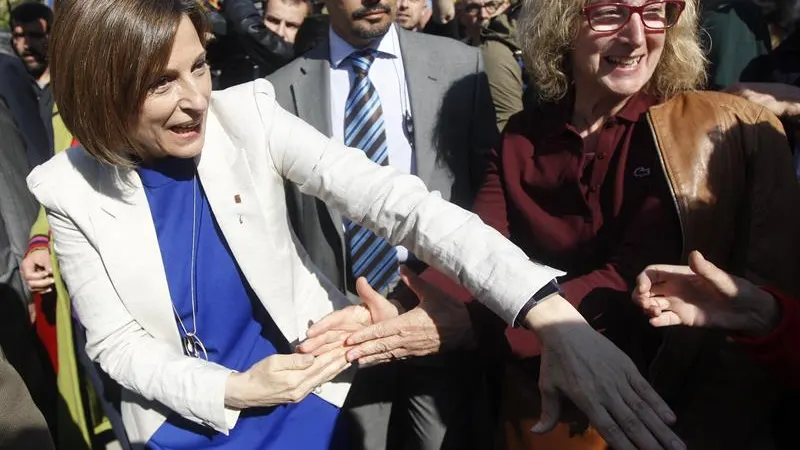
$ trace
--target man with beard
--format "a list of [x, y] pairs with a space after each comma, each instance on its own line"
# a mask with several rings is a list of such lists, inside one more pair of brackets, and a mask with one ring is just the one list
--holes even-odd
[[[273, 84], [279, 104], [325, 134], [364, 151], [374, 161], [420, 177], [430, 190], [463, 207], [470, 206], [484, 174], [484, 158], [497, 136], [489, 90], [479, 50], [450, 39], [409, 32], [395, 25], [398, 0], [325, 0], [331, 21], [326, 41], [268, 77]], [[472, 431], [485, 429], [494, 419], [475, 415], [491, 409], [476, 403], [481, 396], [482, 379], [477, 357], [469, 351], [455, 351], [444, 354], [388, 363], [358, 370], [344, 410], [353, 425], [352, 448], [379, 449], [454, 449], [487, 448], [491, 445], [480, 443]], [[353, 223], [344, 222], [340, 214], [292, 186], [287, 188], [289, 211], [295, 233], [322, 274], [356, 299], [354, 282], [364, 275], [373, 288], [386, 295], [398, 285], [398, 264], [416, 265], [415, 258], [403, 247], [393, 247]], [[466, 307], [458, 303], [456, 314], [467, 314]], [[469, 329], [456, 330], [452, 331], [468, 336]]]
[[21, 4], [10, 10], [10, 22], [12, 47], [15, 53], [23, 63], [30, 77], [30, 85], [38, 100], [39, 114], [46, 133], [48, 147], [46, 157], [34, 164], [42, 162], [53, 155], [53, 131], [52, 122], [54, 103], [50, 84], [50, 76], [47, 53], [48, 49], [49, 33], [53, 18], [52, 10], [46, 6], [39, 3], [30, 2]]
[[49, 145], [47, 131], [41, 119], [36, 93], [31, 85], [32, 81], [21, 61], [16, 56], [0, 54], [0, 100], [4, 101], [8, 107], [10, 116], [22, 136], [28, 164], [28, 170], [49, 158]]

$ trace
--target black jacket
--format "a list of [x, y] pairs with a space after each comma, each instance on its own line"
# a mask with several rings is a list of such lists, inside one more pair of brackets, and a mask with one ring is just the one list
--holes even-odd
[[49, 137], [53, 131], [48, 132], [48, 124], [44, 123], [40, 114], [39, 105], [33, 84], [34, 82], [28, 74], [20, 60], [14, 56], [0, 54], [0, 97], [8, 107], [11, 116], [24, 141], [29, 168], [32, 168], [50, 158], [53, 153], [53, 143]]
[[220, 71], [218, 88], [225, 88], [266, 76], [284, 65], [293, 58], [293, 47], [263, 24], [261, 15], [252, 0], [225, 0], [222, 6], [221, 13], [225, 20], [225, 27], [216, 24], [217, 41], [209, 46], [209, 58], [212, 68]]

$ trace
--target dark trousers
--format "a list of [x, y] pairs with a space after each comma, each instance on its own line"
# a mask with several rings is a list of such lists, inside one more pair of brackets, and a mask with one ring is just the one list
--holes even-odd
[[495, 431], [496, 417], [492, 391], [496, 388], [487, 381], [486, 366], [471, 352], [452, 352], [444, 354], [404, 360], [361, 369], [357, 372], [350, 392], [343, 408], [343, 413], [349, 424], [352, 450], [461, 450], [490, 448]]
[[47, 422], [51, 434], [55, 437], [57, 428], [56, 413], [59, 399], [56, 383], [55, 374], [50, 364], [45, 350], [38, 339], [30, 322], [28, 313], [22, 301], [15, 291], [6, 285], [0, 283], [0, 345], [8, 361], [21, 376], [33, 400]]

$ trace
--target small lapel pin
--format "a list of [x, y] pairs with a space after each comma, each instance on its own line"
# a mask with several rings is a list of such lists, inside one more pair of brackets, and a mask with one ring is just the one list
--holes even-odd
[[234, 196], [234, 200], [236, 204], [240, 204], [241, 202], [241, 196], [239, 194], [235, 194]]

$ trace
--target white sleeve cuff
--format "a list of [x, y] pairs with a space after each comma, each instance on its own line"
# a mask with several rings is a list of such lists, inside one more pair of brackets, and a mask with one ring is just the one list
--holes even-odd
[[211, 382], [204, 385], [205, 393], [203, 397], [207, 400], [203, 404], [206, 408], [204, 412], [199, 414], [194, 414], [200, 418], [204, 418], [203, 423], [221, 433], [228, 435], [230, 430], [237, 424], [240, 412], [236, 410], [225, 407], [225, 399], [228, 377], [235, 371], [219, 366], [214, 365], [211, 375]]
[[[234, 428], [238, 421], [241, 411], [228, 408], [225, 408], [225, 418], [228, 430], [228, 432]], [[229, 433], [225, 433], [226, 435]]]

